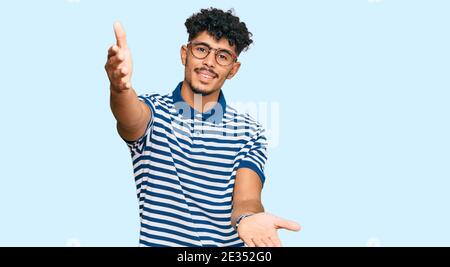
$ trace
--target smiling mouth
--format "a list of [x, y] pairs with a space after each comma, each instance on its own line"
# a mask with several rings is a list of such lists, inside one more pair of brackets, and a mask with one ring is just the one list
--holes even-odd
[[212, 74], [212, 73], [205, 71], [196, 71], [196, 72], [199, 76], [199, 77], [207, 80], [211, 80], [215, 78], [216, 75]]

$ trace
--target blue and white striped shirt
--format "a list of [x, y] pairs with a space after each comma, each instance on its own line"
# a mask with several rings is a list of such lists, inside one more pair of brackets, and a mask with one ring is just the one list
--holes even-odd
[[264, 167], [267, 157], [267, 142], [262, 126], [247, 114], [240, 114], [226, 103], [222, 91], [216, 105], [206, 113], [200, 113], [188, 105], [181, 97], [181, 81], [174, 91], [168, 95], [152, 94], [139, 95], [139, 99], [147, 104], [153, 114], [144, 135], [136, 141], [126, 141], [131, 153], [138, 198], [141, 228], [140, 233], [140, 246], [244, 246], [244, 244], [231, 224], [232, 200], [236, 172], [238, 168], [249, 168], [258, 173], [263, 184], [265, 180]]

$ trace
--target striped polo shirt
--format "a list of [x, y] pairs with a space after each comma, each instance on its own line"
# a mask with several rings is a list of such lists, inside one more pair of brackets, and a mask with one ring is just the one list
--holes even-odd
[[165, 95], [155, 94], [140, 94], [139, 99], [148, 105], [152, 113], [151, 119], [144, 135], [136, 141], [125, 141], [131, 154], [139, 204], [140, 226], [140, 246], [169, 246], [173, 247], [186, 246], [244, 246], [244, 244], [231, 224], [232, 200], [236, 171], [240, 168], [250, 168], [258, 174], [263, 184], [265, 180], [264, 167], [267, 157], [267, 142], [263, 127], [248, 114], [240, 114], [227, 104], [222, 91], [216, 104], [205, 113], [198, 112], [183, 100], [181, 93], [182, 82], [180, 82], [173, 92]]

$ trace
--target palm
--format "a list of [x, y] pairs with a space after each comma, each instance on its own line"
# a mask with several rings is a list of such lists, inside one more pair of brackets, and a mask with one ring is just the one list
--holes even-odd
[[242, 220], [238, 228], [238, 233], [241, 239], [243, 239], [246, 244], [250, 246], [281, 246], [281, 242], [278, 236], [277, 231], [279, 229], [284, 229], [292, 231], [298, 231], [302, 228], [295, 222], [291, 221], [282, 219], [278, 217], [268, 213], [258, 213], [253, 215]]

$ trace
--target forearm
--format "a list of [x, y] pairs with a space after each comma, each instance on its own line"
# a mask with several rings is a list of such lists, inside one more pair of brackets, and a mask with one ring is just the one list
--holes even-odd
[[110, 89], [110, 106], [113, 114], [121, 128], [129, 130], [135, 129], [141, 125], [144, 118], [143, 109], [140, 102], [134, 89], [130, 89], [121, 91], [115, 90]]
[[238, 201], [233, 203], [233, 208], [231, 218], [231, 223], [234, 228], [236, 224], [236, 222], [237, 218], [243, 214], [254, 214], [264, 212], [264, 208], [260, 200], [256, 199], [253, 200], [246, 200]]

